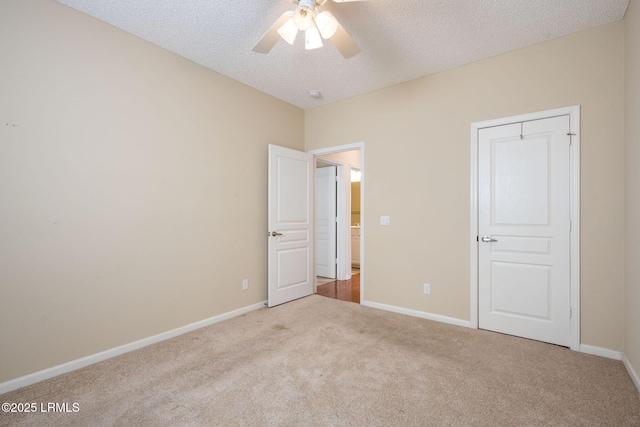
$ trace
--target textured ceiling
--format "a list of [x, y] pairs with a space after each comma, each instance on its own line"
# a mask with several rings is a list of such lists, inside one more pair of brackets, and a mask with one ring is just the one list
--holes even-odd
[[[269, 27], [282, 13], [295, 7], [291, 0], [57, 0], [63, 3], [169, 50], [202, 65], [304, 109], [311, 108], [371, 91], [585, 29], [622, 19], [630, 0], [374, 0], [346, 3], [335, 3], [329, 0], [322, 9], [331, 11], [363, 51], [347, 61], [328, 40], [321, 49], [305, 51], [303, 34], [298, 36], [293, 46], [280, 40], [269, 54], [254, 53], [251, 49]], [[315, 100], [308, 95], [311, 90], [320, 90], [322, 97]]]

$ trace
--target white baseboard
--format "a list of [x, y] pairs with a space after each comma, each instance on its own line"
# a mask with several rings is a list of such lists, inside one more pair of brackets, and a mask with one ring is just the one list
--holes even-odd
[[362, 301], [360, 305], [383, 310], [407, 315], [426, 319], [459, 326], [471, 328], [471, 322], [469, 321], [449, 317], [400, 307], [379, 303], [368, 301]]
[[265, 307], [266, 301], [262, 302], [228, 312], [149, 337], [78, 359], [59, 365], [32, 373], [15, 379], [0, 383], [0, 394], [5, 393], [48, 379], [118, 356], [183, 334], [241, 315], [261, 308]]
[[[399, 307], [365, 300], [360, 303], [362, 305], [383, 310], [412, 316], [454, 325], [472, 328], [471, 322], [455, 318]], [[622, 352], [584, 344], [580, 344], [579, 351], [583, 353], [600, 356], [611, 359], [626, 361]], [[636, 386], [640, 389], [640, 381], [638, 376], [628, 362], [625, 363]]]
[[623, 353], [622, 360], [622, 361], [628, 372], [632, 380], [639, 392], [640, 392], [640, 377], [636, 371], [634, 369], [627, 357]]
[[583, 353], [594, 355], [616, 360], [622, 360], [623, 356], [623, 352], [608, 349], [600, 347], [582, 344], [580, 344], [579, 351]]

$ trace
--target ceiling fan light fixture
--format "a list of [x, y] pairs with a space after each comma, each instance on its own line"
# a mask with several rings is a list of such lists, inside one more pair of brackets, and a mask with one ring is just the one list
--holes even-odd
[[323, 46], [322, 39], [318, 30], [314, 24], [312, 27], [308, 28], [305, 32], [305, 49], [308, 50], [319, 48]]
[[293, 22], [299, 31], [304, 31], [310, 28], [313, 24], [313, 9], [301, 5], [296, 9], [292, 18]]
[[[293, 45], [297, 36], [297, 31], [305, 31], [305, 49], [309, 50], [323, 47], [323, 39], [330, 39], [339, 52], [347, 60], [362, 51], [355, 42], [330, 12], [321, 11], [317, 8], [322, 6], [329, 0], [291, 0], [296, 6], [295, 10], [284, 12], [271, 26], [253, 48], [254, 52], [268, 54], [278, 41], [282, 38], [289, 44]], [[332, 0], [339, 3], [347, 1], [367, 1], [365, 0]]]
[[332, 37], [336, 33], [338, 26], [338, 22], [334, 16], [328, 11], [324, 11], [319, 13], [315, 19], [316, 24], [320, 33], [324, 39], [328, 39]]
[[294, 42], [298, 32], [298, 28], [295, 25], [292, 19], [288, 19], [277, 31], [283, 40], [292, 45]]

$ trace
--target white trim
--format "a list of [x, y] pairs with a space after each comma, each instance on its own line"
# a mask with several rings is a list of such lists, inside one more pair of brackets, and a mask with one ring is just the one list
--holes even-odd
[[360, 145], [360, 169], [361, 173], [360, 194], [360, 246], [360, 263], [359, 267], [360, 271], [360, 301], [365, 301], [364, 284], [365, 268], [364, 270], [365, 257], [364, 232], [365, 228], [364, 224], [365, 212], [365, 169], [364, 165], [365, 159], [365, 152], [364, 141]]
[[571, 239], [570, 282], [571, 303], [572, 312], [570, 336], [570, 349], [581, 352], [580, 335], [580, 183], [580, 105], [568, 107], [485, 121], [471, 124], [471, 172], [470, 183], [471, 187], [470, 210], [470, 322], [471, 328], [478, 328], [478, 245], [477, 241], [478, 233], [478, 131], [484, 128], [566, 115], [570, 116], [570, 133], [576, 134], [572, 137], [570, 151], [570, 215], [572, 223]]
[[267, 301], [262, 302], [238, 309], [196, 322], [168, 331], [133, 342], [65, 363], [29, 374], [15, 379], [0, 383], [0, 394], [6, 393], [17, 389], [67, 373], [74, 371], [99, 362], [160, 342], [164, 341], [189, 332], [265, 307]]
[[[364, 207], [365, 191], [365, 142], [357, 142], [359, 143], [354, 143], [307, 151], [314, 156], [319, 156], [338, 153], [347, 151], [360, 150], [361, 188], [360, 193], [361, 195], [361, 214], [360, 237], [360, 297], [361, 305], [364, 300], [365, 276], [365, 251], [364, 247], [365, 235], [365, 211]], [[350, 265], [351, 259], [351, 254], [349, 250], [348, 253], [348, 265]], [[350, 239], [350, 234], [348, 238]]]
[[623, 354], [622, 357], [622, 361], [628, 372], [634, 384], [640, 393], [640, 377], [633, 367], [625, 354]]
[[468, 321], [436, 314], [409, 309], [402, 307], [395, 306], [379, 303], [368, 301], [362, 301], [361, 304], [368, 307], [379, 309], [392, 312], [435, 321], [448, 324], [470, 328], [472, 324]]
[[479, 235], [478, 218], [478, 136], [479, 127], [475, 124], [471, 124], [471, 164], [470, 183], [471, 187], [470, 196], [470, 220], [471, 222], [470, 231], [470, 324], [471, 328], [478, 329], [479, 325], [478, 318], [478, 255], [478, 244], [477, 240]]
[[579, 352], [598, 356], [616, 360], [620, 361], [624, 357], [622, 352], [591, 345], [580, 344], [579, 348]]
[[347, 151], [358, 150], [362, 150], [364, 147], [364, 142], [359, 142], [355, 143], [347, 144], [336, 146], [316, 149], [308, 151], [308, 153], [318, 156], [328, 154], [332, 154]]
[[580, 347], [581, 309], [581, 303], [580, 299], [581, 291], [580, 261], [581, 257], [580, 248], [581, 247], [580, 200], [580, 185], [581, 167], [580, 158], [581, 136], [581, 114], [580, 105], [569, 107], [570, 125], [570, 131], [573, 135], [570, 153], [570, 195], [571, 199], [570, 204], [570, 218], [572, 222], [572, 229], [570, 234], [571, 242], [571, 258], [570, 265], [571, 285], [570, 283], [572, 316], [571, 323], [571, 342], [570, 349], [575, 350]]

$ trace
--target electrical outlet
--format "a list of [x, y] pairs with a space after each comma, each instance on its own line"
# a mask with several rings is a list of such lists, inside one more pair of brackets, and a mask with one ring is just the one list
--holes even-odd
[[424, 283], [424, 294], [430, 294], [430, 284], [428, 283]]
[[247, 290], [249, 286], [249, 282], [248, 279], [244, 279], [242, 283], [242, 288], [243, 290]]
[[390, 224], [390, 217], [388, 216], [381, 216], [380, 219], [380, 225], [385, 226], [389, 226]]

